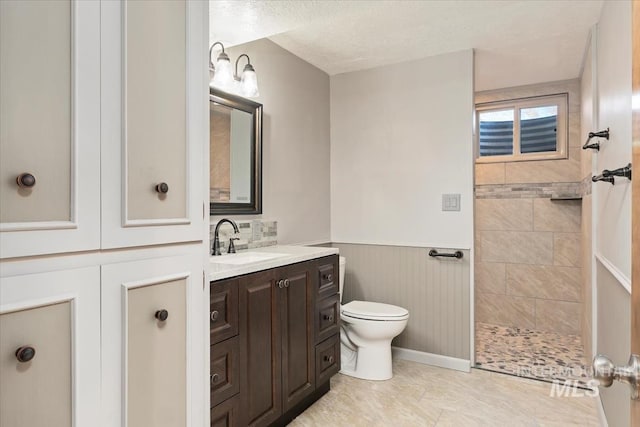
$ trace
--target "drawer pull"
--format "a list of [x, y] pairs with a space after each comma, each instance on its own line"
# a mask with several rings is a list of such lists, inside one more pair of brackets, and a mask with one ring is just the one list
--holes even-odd
[[219, 312], [216, 310], [215, 310], [210, 313], [210, 318], [212, 322], [216, 322], [219, 316]]
[[284, 287], [287, 288], [290, 286], [290, 281], [289, 279], [285, 279], [284, 282]]
[[157, 192], [161, 194], [165, 194], [168, 193], [169, 189], [169, 187], [167, 183], [162, 182], [162, 183], [157, 184], [155, 188]]
[[168, 311], [164, 309], [162, 309], [155, 312], [155, 318], [161, 321], [166, 321], [168, 317]]
[[17, 185], [21, 188], [31, 188], [35, 186], [36, 182], [35, 176], [29, 173], [21, 173], [16, 179]]
[[323, 279], [328, 281], [332, 281], [333, 279], [333, 274], [329, 273], [327, 274], [323, 274]]
[[333, 356], [325, 355], [323, 359], [324, 359], [325, 362], [329, 362], [330, 364], [334, 363], [334, 358]]
[[278, 288], [283, 289], [284, 287], [284, 280], [280, 279], [282, 280], [278, 280], [277, 284]]
[[219, 378], [219, 374], [215, 373], [212, 375], [211, 376], [211, 380], [210, 380], [212, 385], [218, 382]]
[[325, 314], [324, 316], [323, 314], [323, 319], [326, 320], [330, 321], [328, 322], [333, 322], [334, 318], [334, 316], [332, 315]]
[[36, 352], [34, 348], [30, 346], [21, 346], [16, 350], [15, 355], [18, 361], [22, 363], [25, 363], [31, 361], [34, 357]]

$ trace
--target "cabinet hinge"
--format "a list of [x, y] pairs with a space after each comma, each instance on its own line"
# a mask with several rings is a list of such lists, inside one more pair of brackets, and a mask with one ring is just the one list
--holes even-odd
[[205, 217], [205, 204], [203, 201], [202, 217], [203, 221]]
[[203, 269], [202, 277], [203, 281], [202, 280], [203, 288], [203, 292], [205, 289], [206, 283], [205, 272]]

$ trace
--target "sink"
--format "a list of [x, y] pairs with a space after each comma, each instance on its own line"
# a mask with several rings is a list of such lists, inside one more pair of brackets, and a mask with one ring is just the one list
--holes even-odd
[[267, 252], [241, 252], [243, 253], [230, 254], [219, 256], [213, 256], [209, 258], [211, 263], [231, 265], [241, 265], [265, 261], [277, 258], [288, 256], [288, 254]]

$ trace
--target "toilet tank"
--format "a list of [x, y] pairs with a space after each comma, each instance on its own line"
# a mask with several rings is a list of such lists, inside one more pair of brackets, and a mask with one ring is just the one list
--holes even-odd
[[339, 286], [340, 300], [342, 301], [344, 282], [346, 267], [346, 258], [341, 256], [339, 258]]

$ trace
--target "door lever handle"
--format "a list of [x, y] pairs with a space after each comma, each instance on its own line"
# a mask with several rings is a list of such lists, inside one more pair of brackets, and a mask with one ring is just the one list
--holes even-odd
[[610, 387], [615, 380], [628, 384], [631, 388], [631, 400], [640, 400], [640, 355], [632, 354], [627, 365], [627, 366], [616, 367], [610, 359], [603, 355], [598, 355], [593, 359], [594, 379], [598, 380], [601, 386], [606, 387]]

